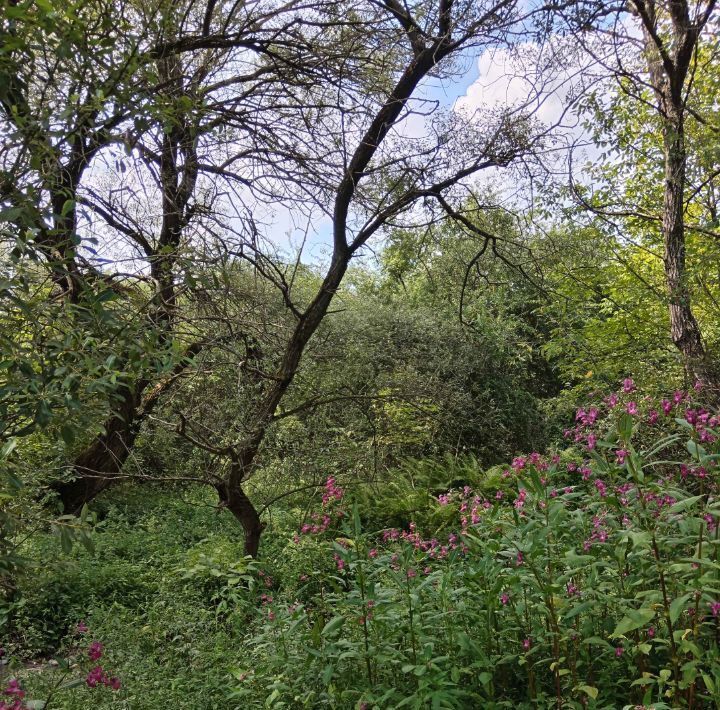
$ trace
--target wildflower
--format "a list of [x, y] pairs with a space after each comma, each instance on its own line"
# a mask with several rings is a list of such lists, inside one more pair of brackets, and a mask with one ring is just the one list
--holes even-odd
[[495, 496], [497, 500], [501, 500], [504, 496], [504, 495], [503, 491], [499, 490], [498, 489]]
[[718, 614], [720, 614], [720, 601], [716, 601], [709, 604], [713, 617], [718, 617]]
[[23, 698], [25, 695], [25, 691], [21, 688], [17, 679], [13, 678], [9, 682], [7, 687], [4, 692], [4, 694], [10, 696], [14, 696], [19, 699]]
[[510, 598], [508, 594], [504, 593], [500, 596], [500, 600], [503, 605], [507, 605], [507, 602], [508, 604]]
[[628, 455], [628, 451], [623, 449], [620, 449], [616, 451], [616, 461], [619, 465], [623, 465]]
[[529, 638], [525, 638], [522, 643], [523, 649], [527, 651], [531, 648], [531, 639]]
[[568, 582], [566, 586], [566, 589], [568, 596], [572, 596], [579, 595], [580, 591], [578, 587], [574, 584], [570, 582]]
[[597, 440], [597, 436], [591, 433], [587, 437], [587, 449], [590, 451], [594, 450]]
[[406, 574], [408, 579], [411, 579], [416, 577], [416, 572], [414, 569], [410, 568], [411, 569], [408, 569]]
[[101, 683], [104, 675], [103, 670], [101, 666], [96, 666], [87, 673], [86, 680], [87, 687], [94, 688]]
[[638, 414], [638, 407], [636, 402], [632, 401], [629, 401], [626, 406], [626, 410], [629, 415], [634, 416]]
[[103, 653], [103, 645], [99, 642], [95, 641], [90, 644], [88, 651], [88, 657], [94, 661], [98, 660], [102, 657]]
[[524, 457], [517, 457], [513, 459], [511, 466], [517, 471], [521, 471], [526, 465], [527, 461]]
[[654, 638], [656, 631], [655, 633], [655, 628], [651, 626], [647, 630], [647, 637], [651, 639]]
[[634, 382], [632, 378], [627, 378], [623, 380], [622, 389], [624, 393], [628, 393], [633, 392], [636, 388]]
[[615, 656], [619, 658], [620, 657], [622, 656], [624, 652], [624, 648], [621, 646], [619, 646], [615, 648]]
[[377, 549], [373, 548], [369, 550], [368, 554], [369, 558], [374, 559], [377, 557], [378, 553]]
[[661, 406], [665, 415], [669, 415], [671, 412], [673, 407], [672, 403], [668, 400], [664, 398], [661, 402]]
[[344, 490], [336, 485], [336, 481], [333, 477], [329, 477], [326, 481], [325, 486], [325, 490], [323, 494], [322, 501], [323, 507], [334, 500], [340, 501], [344, 494]]
[[654, 425], [658, 420], [659, 419], [659, 415], [657, 411], [653, 409], [649, 412], [648, 417], [648, 422], [650, 425]]
[[612, 393], [607, 399], [607, 403], [610, 408], [614, 408], [618, 403], [619, 399], [618, 395], [616, 393]]
[[522, 551], [518, 551], [516, 558], [516, 566], [519, 566], [523, 565], [524, 560]]
[[88, 628], [84, 621], [80, 621], [77, 625], [75, 631], [79, 634], [85, 634], [88, 630]]

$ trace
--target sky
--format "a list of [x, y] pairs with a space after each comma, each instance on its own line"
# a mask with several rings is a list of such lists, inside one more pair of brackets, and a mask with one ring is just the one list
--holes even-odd
[[[531, 55], [537, 47], [529, 43], [524, 46], [528, 54], [526, 67], [518, 67], [507, 50], [501, 49], [486, 50], [481, 55], [465, 55], [455, 76], [442, 80], [432, 77], [419, 87], [416, 96], [422, 100], [435, 101], [440, 111], [456, 111], [467, 115], [490, 108], [497, 108], [524, 102], [533, 91], [532, 73], [535, 63]], [[543, 86], [543, 98], [535, 102], [532, 108], [536, 117], [547, 125], [553, 125], [560, 120], [569, 89], [574, 85], [576, 69], [569, 65], [564, 73], [560, 72], [554, 86]], [[324, 262], [331, 252], [331, 220], [323, 217], [313, 224], [311, 233], [305, 237], [302, 261], [308, 263]], [[289, 243], [291, 251], [302, 243], [304, 234], [293, 229], [291, 216], [278, 211], [273, 216], [277, 228], [276, 233], [285, 235], [285, 243]], [[425, 134], [425, 118], [412, 114], [397, 130], [401, 135], [420, 136]], [[507, 172], [497, 168], [493, 173], [484, 170], [483, 179], [499, 187], [508, 179]], [[564, 132], [568, 135], [577, 137], [579, 130], [570, 117], [563, 121]], [[513, 184], [512, 191], [517, 192], [517, 184]], [[540, 82], [537, 76], [535, 86]]]

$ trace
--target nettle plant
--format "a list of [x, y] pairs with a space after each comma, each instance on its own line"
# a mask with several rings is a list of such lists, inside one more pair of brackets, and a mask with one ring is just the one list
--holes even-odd
[[516, 458], [503, 474], [496, 490], [479, 495], [468, 487], [441, 494], [436, 505], [456, 508], [457, 529], [425, 535], [415, 528], [362, 533], [357, 506], [346, 516], [337, 512], [349, 507], [332, 479], [315, 522], [295, 538], [294, 545], [321, 545], [334, 562], [336, 573], [317, 581], [309, 569], [305, 581], [314, 591], [297, 602], [270, 601], [262, 607], [251, 670], [237, 669], [234, 697], [261, 696], [269, 707], [429, 708], [434, 707], [700, 708], [720, 705], [720, 620], [718, 460], [718, 417], [694, 402], [699, 393], [678, 392], [659, 402], [639, 396], [631, 380], [625, 380], [620, 391], [577, 411], [576, 426], [565, 433], [572, 446], [560, 456], [534, 454]]

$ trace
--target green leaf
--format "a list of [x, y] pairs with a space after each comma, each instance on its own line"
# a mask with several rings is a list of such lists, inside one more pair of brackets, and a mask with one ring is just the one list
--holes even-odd
[[326, 623], [322, 630], [321, 634], [323, 637], [327, 636], [331, 634], [340, 628], [343, 624], [345, 620], [343, 616], [336, 616]]
[[635, 610], [629, 610], [626, 615], [617, 625], [610, 638], [616, 638], [636, 629], [646, 625], [655, 617], [655, 611], [650, 608], [642, 608]]
[[73, 444], [75, 440], [75, 431], [73, 427], [69, 424], [66, 423], [62, 425], [60, 433], [62, 438], [65, 443], [69, 446]]
[[693, 596], [693, 593], [688, 593], [672, 601], [671, 601], [669, 612], [671, 623], [675, 623], [685, 608], [688, 600]]
[[631, 439], [634, 422], [633, 417], [626, 413], [623, 413], [618, 422], [617, 429], [618, 427], [618, 432], [623, 441], [627, 442]]
[[702, 446], [698, 444], [693, 440], [688, 440], [686, 445], [687, 449], [693, 458], [699, 462], [703, 460], [706, 455], [706, 450]]
[[675, 513], [684, 511], [691, 507], [696, 503], [704, 498], [703, 494], [689, 497], [677, 502], [668, 508], [667, 511], [670, 513]]
[[598, 689], [595, 687], [586, 685], [582, 685], [577, 688], [583, 692], [587, 695], [594, 700], [597, 699], [598, 693]]

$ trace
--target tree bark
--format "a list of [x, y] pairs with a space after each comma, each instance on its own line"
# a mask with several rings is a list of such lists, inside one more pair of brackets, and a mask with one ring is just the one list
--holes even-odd
[[710, 368], [700, 329], [691, 306], [691, 293], [687, 282], [684, 210], [686, 155], [683, 112], [681, 106], [675, 106], [668, 102], [663, 129], [665, 176], [662, 227], [664, 246], [664, 270], [669, 303], [670, 332], [672, 341], [681, 352], [688, 377], [714, 389], [717, 384]]
[[95, 438], [76, 458], [73, 464], [74, 480], [54, 483], [53, 487], [62, 503], [65, 512], [74, 514], [100, 494], [123, 479], [119, 475], [133, 448], [143, 422], [153, 411], [163, 395], [182, 374], [187, 366], [188, 360], [198, 354], [204, 345], [198, 342], [189, 346], [169, 377], [158, 383], [148, 391], [149, 382], [145, 380], [136, 383], [134, 387], [124, 386], [120, 392], [122, 398], [114, 412], [105, 423], [105, 433]]
[[664, 181], [662, 223], [665, 283], [668, 297], [671, 340], [681, 354], [688, 379], [692, 382], [700, 382], [716, 399], [720, 393], [720, 378], [705, 349], [700, 328], [692, 308], [692, 299], [687, 277], [685, 224], [684, 220], [687, 159], [685, 130], [686, 84], [692, 58], [702, 31], [714, 10], [715, 0], [709, 0], [704, 12], [692, 20], [688, 1], [675, 0], [668, 5], [671, 33], [670, 41], [664, 39], [659, 31], [662, 8], [655, 0], [632, 0], [632, 5], [642, 24], [650, 83], [656, 96], [658, 112], [662, 121], [664, 161]]

